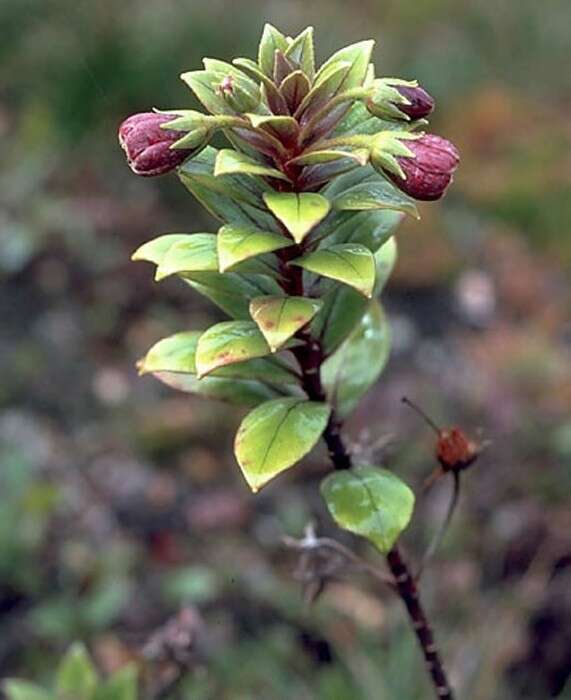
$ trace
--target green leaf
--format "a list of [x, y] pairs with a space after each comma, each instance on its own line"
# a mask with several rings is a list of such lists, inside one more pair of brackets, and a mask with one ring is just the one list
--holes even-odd
[[316, 79], [314, 84], [310, 91], [304, 96], [295, 113], [297, 119], [303, 119], [303, 123], [307, 123], [310, 117], [315, 114], [323, 107], [338, 93], [345, 82], [351, 70], [351, 64], [348, 62], [340, 62], [339, 64], [332, 66], [324, 73], [319, 81]]
[[242, 380], [216, 376], [208, 376], [200, 380], [194, 375], [161, 371], [152, 373], [157, 379], [173, 389], [197, 395], [207, 399], [218, 400], [229, 404], [253, 407], [281, 395], [279, 391], [261, 382], [252, 380]]
[[376, 275], [375, 290], [375, 294], [379, 295], [389, 278], [394, 268], [397, 257], [397, 245], [395, 235], [387, 240], [375, 254]]
[[270, 353], [270, 349], [263, 336], [254, 322], [250, 321], [229, 321], [216, 324], [202, 334], [199, 339], [196, 351], [196, 362], [197, 376], [201, 378], [218, 368], [228, 365], [266, 356]]
[[376, 301], [371, 301], [367, 312], [363, 316], [348, 338], [334, 354], [326, 360], [321, 369], [321, 378], [330, 403], [336, 405], [338, 413], [343, 417], [348, 415], [367, 391], [377, 380], [385, 366], [389, 356], [390, 346], [390, 328], [380, 304]]
[[235, 446], [235, 454], [246, 480], [253, 492], [257, 491], [277, 475], [296, 463], [315, 446], [327, 424], [331, 408], [326, 404], [308, 401], [300, 398], [284, 398], [264, 403], [248, 414], [241, 424], [236, 437]]
[[328, 73], [333, 67], [343, 63], [348, 63], [350, 68], [343, 82], [339, 87], [338, 91], [345, 90], [362, 85], [366, 77], [374, 44], [374, 40], [368, 40], [350, 45], [341, 49], [332, 55], [320, 68], [315, 79], [317, 85]]
[[273, 136], [286, 141], [291, 141], [295, 139], [299, 132], [299, 127], [298, 123], [293, 117], [281, 115], [266, 115], [246, 114], [246, 116], [254, 128], [259, 128]]
[[390, 210], [376, 210], [353, 212], [346, 211], [333, 213], [315, 233], [317, 239], [324, 238], [321, 247], [345, 243], [354, 243], [363, 245], [374, 253], [389, 239], [403, 217], [402, 213]]
[[230, 225], [226, 225], [219, 230], [217, 238], [217, 248], [220, 273], [231, 269], [239, 263], [254, 257], [287, 247], [292, 244], [291, 240], [278, 234], [257, 229]]
[[[188, 331], [178, 333], [163, 339], [154, 344], [137, 365], [140, 374], [163, 372], [188, 374], [197, 375], [196, 354], [199, 338], [203, 335], [203, 331]], [[250, 380], [253, 379], [281, 385], [294, 383], [296, 378], [291, 369], [286, 365], [274, 358], [254, 359], [222, 367], [214, 372], [215, 376]]]
[[221, 273], [217, 272], [195, 272], [190, 279], [183, 275], [184, 281], [223, 310], [226, 314], [233, 318], [246, 320], [250, 318], [249, 309], [249, 303], [255, 296], [280, 293], [281, 289], [274, 279], [257, 274], [244, 274], [232, 272]]
[[336, 161], [343, 159], [349, 159], [353, 160], [360, 165], [364, 165], [368, 162], [369, 152], [367, 149], [356, 149], [352, 151], [332, 150], [319, 150], [309, 151], [288, 161], [288, 165], [297, 165], [308, 166]]
[[9, 679], [4, 682], [4, 688], [8, 700], [55, 700], [55, 696], [36, 685], [27, 681], [16, 679]]
[[224, 77], [219, 71], [205, 70], [197, 70], [183, 73], [180, 78], [192, 89], [197, 98], [210, 113], [215, 114], [236, 114], [236, 112], [224, 98], [221, 94], [220, 89], [220, 85]]
[[258, 51], [258, 63], [260, 68], [264, 74], [271, 78], [273, 74], [275, 54], [276, 50], [280, 50], [285, 53], [288, 47], [287, 41], [285, 36], [268, 22], [264, 27]]
[[364, 296], [350, 287], [343, 285], [333, 285], [324, 298], [324, 304], [312, 325], [312, 334], [320, 338], [325, 354], [329, 355], [336, 350], [339, 346], [349, 335], [366, 311], [369, 302]]
[[359, 465], [349, 470], [337, 471], [326, 478], [321, 484], [321, 492], [331, 515], [339, 527], [366, 538], [381, 552], [385, 554], [392, 548], [401, 533], [407, 526], [411, 518], [414, 504], [414, 495], [410, 488], [394, 474], [388, 470], [368, 465]]
[[272, 213], [281, 221], [298, 244], [302, 242], [307, 235], [328, 213], [330, 209], [330, 204], [328, 200], [319, 194], [307, 193], [290, 193], [268, 192], [263, 197], [266, 204]]
[[91, 700], [98, 682], [97, 674], [94, 667], [84, 646], [79, 643], [74, 643], [64, 657], [58, 669], [56, 677], [56, 691], [61, 700]]
[[145, 243], [134, 252], [130, 258], [134, 261], [147, 261], [159, 265], [170, 248], [177, 243], [186, 240], [189, 234], [177, 233], [165, 234], [160, 236]]
[[307, 76], [312, 81], [315, 71], [315, 63], [313, 33], [313, 27], [308, 27], [298, 35], [289, 45], [285, 52], [285, 56], [297, 64]]
[[403, 193], [387, 181], [379, 179], [366, 182], [349, 189], [333, 201], [334, 208], [338, 210], [360, 210], [391, 209], [408, 213], [417, 218], [419, 217], [414, 200]]
[[194, 272], [210, 272], [219, 270], [216, 246], [216, 235], [203, 233], [190, 234], [184, 239], [177, 242], [169, 248], [156, 269], [155, 280], [159, 281], [173, 274], [190, 274]]
[[130, 665], [121, 669], [115, 673], [98, 688], [93, 699], [94, 700], [137, 700], [137, 670], [134, 665]]
[[215, 177], [226, 175], [231, 175], [240, 174], [252, 176], [265, 176], [283, 180], [289, 181], [288, 177], [283, 173], [275, 168], [263, 164], [237, 151], [230, 149], [219, 150], [216, 160], [214, 172]]
[[250, 311], [251, 315], [270, 347], [273, 353], [280, 348], [315, 316], [322, 304], [321, 300], [301, 297], [265, 296], [253, 299], [250, 304]]
[[318, 250], [291, 261], [291, 265], [297, 265], [309, 271], [322, 276], [339, 281], [352, 287], [368, 298], [372, 296], [375, 280], [375, 264], [374, 257], [370, 250], [364, 246], [356, 244], [341, 244]]

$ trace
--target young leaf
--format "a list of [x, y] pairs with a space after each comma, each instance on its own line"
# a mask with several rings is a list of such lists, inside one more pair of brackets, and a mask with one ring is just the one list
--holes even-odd
[[[341, 87], [344, 83], [351, 69], [351, 64], [347, 62], [340, 62], [339, 64], [332, 66], [324, 72], [318, 83], [317, 77], [312, 89], [304, 96], [297, 109], [294, 116], [301, 121], [303, 126], [307, 124], [312, 115], [314, 115], [323, 107], [339, 92]], [[283, 86], [281, 88], [283, 92]]]
[[173, 274], [219, 271], [216, 247], [216, 235], [203, 233], [187, 235], [186, 239], [181, 240], [170, 247], [158, 265], [155, 275], [155, 280], [159, 281]]
[[289, 181], [288, 177], [283, 173], [275, 168], [263, 164], [237, 151], [230, 149], [219, 150], [216, 160], [214, 172], [214, 177], [239, 174], [254, 176], [264, 176]]
[[292, 236], [296, 243], [301, 243], [310, 231], [329, 213], [330, 203], [326, 198], [318, 194], [308, 193], [291, 193], [269, 192], [263, 195], [264, 201], [270, 210], [284, 225]]
[[188, 85], [205, 108], [212, 114], [236, 114], [236, 112], [224, 98], [221, 93], [220, 89], [220, 85], [225, 76], [218, 71], [206, 70], [197, 70], [183, 73], [180, 78]]
[[260, 128], [267, 132], [271, 135], [285, 141], [293, 141], [297, 136], [299, 132], [299, 126], [296, 120], [290, 116], [285, 116], [246, 114], [246, 116], [254, 128]]
[[9, 679], [4, 682], [4, 689], [8, 700], [56, 700], [54, 695], [34, 684], [24, 680], [14, 679]]
[[253, 228], [226, 225], [219, 230], [217, 238], [217, 247], [220, 272], [224, 272], [244, 261], [257, 256], [290, 246], [292, 243], [290, 239], [275, 233], [263, 231]]
[[364, 165], [368, 162], [369, 153], [367, 149], [356, 149], [352, 151], [332, 150], [321, 150], [309, 151], [289, 161], [287, 165], [297, 165], [308, 166], [336, 161], [343, 159], [349, 159], [353, 160], [360, 165]]
[[310, 80], [314, 78], [315, 68], [314, 45], [313, 38], [313, 27], [308, 27], [298, 35], [289, 45], [284, 55], [297, 64]]
[[137, 671], [136, 667], [131, 665], [121, 669], [115, 673], [110, 678], [100, 685], [95, 694], [93, 700], [137, 700]]
[[273, 74], [275, 54], [277, 49], [285, 53], [288, 47], [287, 41], [285, 36], [269, 23], [267, 23], [264, 28], [258, 52], [258, 63], [260, 68], [266, 76], [272, 78]]
[[309, 452], [316, 444], [327, 424], [330, 412], [329, 405], [298, 398], [283, 398], [264, 403], [248, 414], [241, 424], [235, 440], [235, 454], [246, 480], [253, 492], [257, 491], [277, 475], [293, 465]]
[[347, 339], [335, 353], [325, 361], [321, 368], [321, 378], [330, 402], [336, 405], [339, 414], [343, 417], [349, 414], [369, 388], [373, 385], [380, 375], [389, 357], [390, 341], [390, 328], [380, 304], [376, 301], [371, 301], [368, 310]]
[[391, 549], [399, 536], [409, 523], [413, 511], [414, 495], [408, 486], [390, 471], [369, 465], [359, 465], [349, 470], [337, 471], [326, 478], [321, 484], [321, 492], [331, 516], [340, 527], [367, 539], [381, 552], [385, 554]]
[[170, 248], [177, 243], [186, 240], [190, 234], [175, 233], [171, 234], [164, 234], [143, 244], [132, 254], [131, 259], [134, 261], [145, 261], [154, 263], [155, 265], [159, 265]]
[[92, 700], [98, 681], [97, 673], [84, 646], [79, 643], [74, 643], [64, 657], [57, 671], [56, 680], [56, 692], [64, 700]]
[[380, 179], [360, 184], [346, 191], [333, 201], [333, 207], [338, 210], [360, 210], [391, 209], [408, 213], [417, 218], [419, 217], [414, 200], [406, 195], [389, 183]]
[[298, 70], [291, 73], [284, 78], [279, 87], [280, 94], [282, 95], [289, 109], [292, 113], [296, 111], [309, 93], [311, 86], [307, 77], [302, 71]]
[[200, 379], [218, 368], [228, 365], [266, 356], [271, 352], [268, 345], [255, 323], [251, 321], [230, 321], [216, 324], [202, 334], [199, 339], [196, 351], [196, 363], [197, 374]]
[[265, 296], [253, 299], [250, 304], [250, 312], [252, 317], [268, 343], [272, 352], [274, 352], [283, 346], [297, 331], [305, 326], [315, 315], [322, 305], [321, 300], [301, 297]]
[[343, 48], [332, 55], [320, 68], [315, 79], [317, 85], [323, 78], [333, 67], [343, 63], [349, 63], [350, 68], [341, 86], [339, 86], [338, 91], [345, 90], [362, 85], [366, 77], [374, 44], [374, 40], [366, 40]]
[[368, 298], [372, 296], [375, 280], [375, 263], [374, 256], [368, 248], [357, 244], [341, 244], [318, 250], [291, 261], [291, 265], [297, 265], [309, 271], [331, 279], [339, 281], [352, 287]]

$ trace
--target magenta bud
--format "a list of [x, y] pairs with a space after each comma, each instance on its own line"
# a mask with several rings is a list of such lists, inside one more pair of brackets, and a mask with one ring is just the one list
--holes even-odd
[[164, 174], [173, 170], [196, 151], [196, 149], [180, 149], [174, 150], [170, 147], [186, 134], [179, 131], [161, 128], [161, 125], [177, 118], [176, 115], [162, 114], [151, 112], [133, 114], [120, 125], [118, 135], [120, 144], [126, 155], [128, 164], [135, 174], [143, 176], [155, 176]]
[[394, 85], [395, 89], [405, 98], [408, 100], [409, 104], [399, 103], [395, 105], [398, 110], [414, 120], [424, 118], [428, 116], [433, 111], [435, 106], [435, 102], [432, 96], [420, 86], [413, 87], [404, 85]]
[[444, 194], [451, 181], [460, 159], [459, 153], [455, 146], [448, 140], [432, 134], [426, 134], [415, 140], [404, 140], [400, 141], [413, 153], [415, 157], [397, 156], [396, 159], [406, 176], [404, 180], [398, 175], [384, 169], [385, 174], [395, 183], [397, 187], [417, 200], [428, 201], [440, 199]]

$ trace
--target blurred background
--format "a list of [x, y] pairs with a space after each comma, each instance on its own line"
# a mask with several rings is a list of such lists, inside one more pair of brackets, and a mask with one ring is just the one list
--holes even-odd
[[[154, 285], [150, 266], [128, 260], [138, 244], [161, 233], [216, 230], [173, 175], [149, 181], [131, 176], [115, 138], [118, 123], [132, 112], [197, 106], [178, 74], [198, 67], [202, 57], [253, 56], [265, 20], [291, 35], [314, 24], [319, 60], [351, 41], [375, 37], [377, 74], [418, 79], [438, 100], [432, 130], [454, 140], [463, 154], [455, 185], [442, 204], [422, 207], [422, 222], [407, 221], [399, 233], [400, 262], [384, 298], [394, 334], [392, 357], [385, 374], [351, 419], [348, 431], [356, 450], [370, 451], [418, 490], [434, 466], [434, 434], [400, 400], [404, 394], [418, 402], [442, 425], [456, 424], [490, 445], [464, 479], [460, 508], [439, 554], [422, 579], [423, 595], [459, 697], [474, 700], [571, 698], [568, 676], [571, 664], [571, 320], [569, 315], [571, 258], [570, 0], [363, 0], [356, 5], [338, 0], [242, 2], [5, 0], [0, 5], [0, 279], [0, 369], [0, 677], [19, 676], [49, 684], [55, 662], [74, 639], [87, 643], [100, 669], [109, 672], [144, 652], [150, 661], [149, 697], [253, 700], [423, 700], [430, 697], [423, 666], [399, 601], [358, 572], [330, 562], [335, 578], [312, 609], [306, 608], [296, 575], [297, 555], [282, 545], [283, 534], [299, 537], [309, 519], [382, 567], [372, 550], [334, 531], [315, 490], [327, 467], [321, 452], [253, 498], [233, 461], [231, 443], [241, 412], [166, 389], [152, 378], [137, 378], [134, 363], [157, 339], [182, 329], [198, 329], [219, 318], [218, 311], [174, 279]], [[418, 559], [443, 516], [451, 485], [444, 480], [418, 502], [415, 520], [403, 538], [410, 558]], [[168, 687], [184, 668], [178, 690]]]

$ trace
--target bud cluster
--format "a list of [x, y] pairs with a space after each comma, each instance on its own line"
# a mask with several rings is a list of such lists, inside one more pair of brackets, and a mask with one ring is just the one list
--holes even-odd
[[391, 78], [374, 78], [374, 65], [370, 63], [373, 41], [366, 41], [341, 49], [316, 70], [314, 60], [312, 28], [308, 28], [294, 39], [285, 37], [270, 25], [266, 25], [260, 46], [257, 62], [246, 58], [235, 59], [232, 64], [205, 58], [203, 70], [189, 72], [181, 75], [210, 115], [192, 111], [147, 112], [130, 116], [119, 128], [119, 139], [133, 172], [145, 176], [161, 175], [174, 169], [203, 150], [216, 131], [223, 130], [233, 144], [282, 173], [291, 190], [318, 191], [339, 174], [370, 163], [378, 172], [411, 197], [421, 200], [438, 199], [445, 193], [460, 158], [452, 143], [436, 136], [423, 134], [419, 131], [434, 108], [434, 100], [417, 82]]

